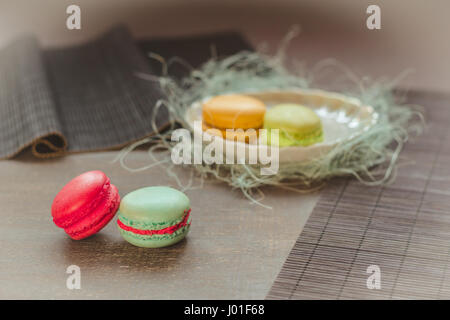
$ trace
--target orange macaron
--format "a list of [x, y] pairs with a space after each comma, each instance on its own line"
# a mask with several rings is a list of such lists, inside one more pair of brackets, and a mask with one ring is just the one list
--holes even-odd
[[[204, 131], [211, 128], [218, 129], [225, 135], [227, 129], [241, 129], [245, 130], [250, 129], [255, 129], [256, 131], [263, 126], [266, 107], [264, 103], [260, 100], [250, 96], [239, 94], [229, 94], [216, 96], [204, 102], [202, 107], [203, 127]], [[241, 134], [228, 134], [225, 137], [233, 139]]]

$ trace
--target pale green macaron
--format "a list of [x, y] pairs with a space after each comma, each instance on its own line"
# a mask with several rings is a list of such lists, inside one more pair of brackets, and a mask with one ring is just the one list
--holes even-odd
[[[264, 129], [267, 129], [267, 144], [277, 145], [281, 147], [298, 145], [303, 146], [308, 146], [323, 141], [323, 132], [321, 120], [314, 111], [309, 108], [302, 105], [285, 103], [277, 105], [269, 109], [266, 113], [264, 119]], [[279, 139], [278, 143], [270, 141], [271, 134], [270, 133], [271, 129], [279, 129]]]
[[120, 232], [124, 239], [135, 246], [151, 248], [158, 248], [172, 245], [180, 241], [187, 235], [191, 223], [189, 198], [183, 193], [173, 188], [161, 186], [155, 186], [138, 189], [126, 195], [121, 201], [117, 223]]

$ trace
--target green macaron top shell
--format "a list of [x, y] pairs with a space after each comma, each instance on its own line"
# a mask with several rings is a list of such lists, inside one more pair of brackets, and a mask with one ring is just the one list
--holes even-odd
[[138, 189], [128, 194], [122, 199], [119, 210], [119, 219], [128, 225], [133, 224], [138, 224], [145, 228], [146, 224], [150, 229], [158, 226], [161, 228], [167, 225], [171, 225], [181, 220], [190, 208], [190, 202], [188, 197], [183, 193], [173, 188], [161, 186], [155, 186]]
[[321, 121], [314, 111], [304, 106], [296, 104], [285, 103], [277, 105], [267, 111], [264, 120], [264, 128], [269, 129], [281, 129], [287, 132], [303, 135], [308, 135], [313, 132], [321, 129]]

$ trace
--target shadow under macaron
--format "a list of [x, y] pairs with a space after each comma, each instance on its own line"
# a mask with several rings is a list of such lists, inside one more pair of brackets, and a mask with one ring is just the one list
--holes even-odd
[[101, 232], [82, 240], [74, 240], [67, 238], [58, 246], [54, 249], [59, 250], [68, 265], [74, 264], [80, 267], [93, 272], [97, 270], [103, 270], [126, 269], [133, 272], [163, 272], [177, 268], [180, 259], [185, 254], [185, 250], [189, 240], [186, 238], [171, 246], [160, 248], [143, 248], [134, 246], [124, 240], [118, 236], [112, 236]]

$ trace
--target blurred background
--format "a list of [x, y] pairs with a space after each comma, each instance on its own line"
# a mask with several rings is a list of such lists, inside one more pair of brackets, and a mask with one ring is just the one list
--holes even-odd
[[[402, 85], [413, 89], [417, 88], [435, 91], [450, 91], [450, 18], [450, 2], [445, 0], [424, 1], [420, 0], [373, 1], [357, 0], [272, 0], [268, 1], [254, 0], [126, 0], [41, 0], [37, 1], [21, 0], [0, 0], [0, 48], [20, 34], [35, 33], [43, 46], [51, 47], [78, 43], [98, 35], [117, 23], [125, 23], [136, 37], [150, 37], [175, 36], [211, 33], [217, 31], [238, 30], [255, 46], [265, 41], [273, 51], [292, 25], [301, 25], [302, 31], [289, 47], [289, 54], [303, 61], [309, 66], [322, 59], [332, 57], [342, 62], [359, 74], [377, 78], [382, 76], [395, 77], [403, 71], [411, 68], [416, 71], [403, 81]], [[71, 30], [66, 29], [66, 9], [71, 3], [81, 6], [82, 30]], [[381, 7], [381, 30], [368, 30], [366, 26], [367, 8], [371, 3]]]

